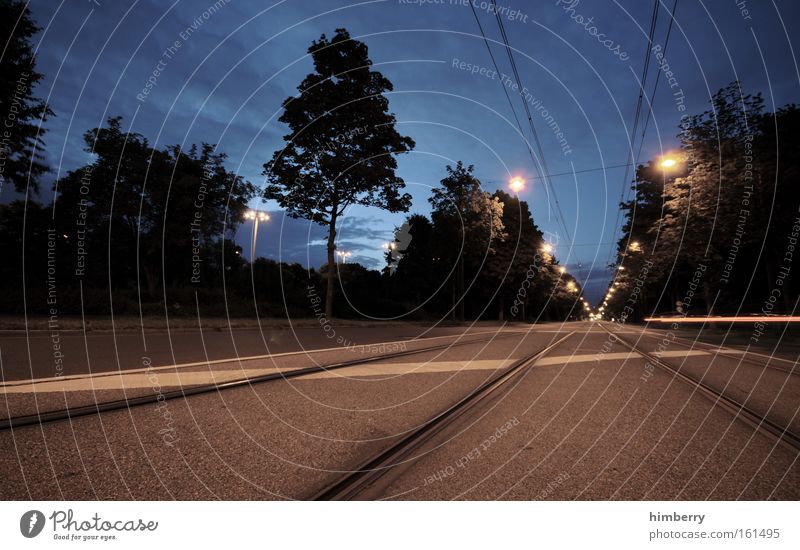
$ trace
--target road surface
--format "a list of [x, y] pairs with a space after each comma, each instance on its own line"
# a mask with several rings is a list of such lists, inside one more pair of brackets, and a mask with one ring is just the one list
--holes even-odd
[[[390, 347], [361, 350], [378, 360], [334, 370], [325, 370], [75, 418], [0, 431], [0, 499], [307, 499], [414, 431], [524, 357], [565, 339], [493, 394], [426, 440], [412, 456], [391, 468], [357, 498], [438, 499], [797, 499], [800, 495], [799, 448], [753, 424], [647, 358], [653, 356], [688, 376], [702, 378], [704, 384], [790, 434], [799, 433], [800, 379], [791, 361], [666, 339], [666, 331], [643, 331], [640, 327], [573, 323], [474, 329], [469, 342], [453, 328], [431, 341], [406, 343], [405, 351], [440, 345], [436, 350], [392, 357]], [[160, 391], [310, 367], [354, 358], [352, 348], [174, 368], [143, 372], [135, 361], [127, 371], [88, 376], [78, 371], [66, 380], [16, 381], [2, 385], [7, 418], [81, 403], [118, 399], [133, 391], [153, 395], [155, 383]], [[363, 341], [384, 342], [393, 335], [385, 330], [361, 329]], [[634, 352], [607, 332], [606, 327], [636, 348]]]

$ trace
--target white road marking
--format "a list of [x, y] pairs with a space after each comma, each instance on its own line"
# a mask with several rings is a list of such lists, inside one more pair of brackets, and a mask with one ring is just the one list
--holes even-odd
[[[0, 388], [0, 395], [9, 394], [117, 390], [126, 390], [147, 388], [156, 389], [176, 388], [199, 385], [216, 384], [275, 373], [282, 371], [288, 373], [295, 369], [280, 369], [270, 368], [160, 373], [135, 373], [101, 377], [96, 380], [89, 378], [38, 382], [31, 384]], [[510, 365], [514, 360], [498, 360], [451, 361], [420, 363], [383, 363], [367, 364], [299, 376], [298, 379], [338, 378], [370, 376], [385, 376], [479, 370], [494, 370]]]
[[666, 358], [673, 357], [702, 356], [711, 355], [711, 353], [707, 351], [701, 350], [675, 350], [669, 351], [665, 350], [660, 352], [652, 352], [652, 355], [659, 358], [666, 357]]
[[[63, 392], [150, 389], [154, 391], [198, 385], [217, 384], [280, 372], [290, 372], [297, 369], [279, 369], [272, 366], [248, 369], [205, 370], [199, 371], [105, 373], [101, 376], [74, 378], [65, 377], [22, 383], [0, 387], [0, 395]], [[386, 363], [376, 362], [339, 369], [302, 375], [297, 379], [319, 379], [406, 375], [481, 370], [496, 370], [509, 366], [515, 359], [485, 359], [487, 360]], [[635, 359], [640, 359], [639, 355], [632, 352], [617, 352], [601, 354], [595, 353], [544, 357], [534, 363], [539, 366]], [[659, 357], [680, 357], [704, 355], [712, 355], [708, 352], [696, 350], [675, 350], [663, 352]]]
[[622, 360], [639, 357], [638, 355], [631, 352], [614, 352], [616, 353], [592, 354], [582, 354], [546, 357], [537, 361], [535, 365], [561, 365], [573, 363], [613, 360]]
[[341, 370], [312, 373], [297, 378], [301, 379], [350, 378], [354, 377], [385, 376], [412, 374], [421, 374], [481, 370], [495, 370], [507, 367], [515, 361], [511, 359], [505, 360], [444, 361], [421, 364], [417, 363], [370, 364], [360, 365]]
[[[425, 342], [432, 340], [489, 334], [502, 334], [515, 333], [526, 334], [531, 331], [515, 329], [503, 329], [493, 331], [471, 332], [422, 338], [409, 340], [401, 340], [386, 342], [358, 344], [353, 347], [343, 346], [324, 348], [317, 348], [298, 351], [253, 356], [237, 357], [222, 359], [135, 369], [124, 369], [123, 374], [133, 374], [147, 372], [180, 369], [193, 367], [235, 363], [249, 361], [336, 351], [342, 352], [346, 351], [367, 350], [382, 346], [395, 346], [408, 343]], [[97, 373], [91, 373], [9, 381], [0, 381], [0, 388], [12, 386], [25, 386], [35, 383], [54, 381], [85, 379], [95, 379], [108, 376], [112, 377], [120, 375], [120, 371], [104, 371]], [[400, 349], [391, 351], [404, 351]]]

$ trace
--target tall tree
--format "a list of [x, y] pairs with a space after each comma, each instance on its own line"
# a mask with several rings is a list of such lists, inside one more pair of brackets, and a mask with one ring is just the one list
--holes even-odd
[[17, 191], [21, 192], [28, 188], [38, 193], [39, 177], [48, 170], [40, 151], [43, 145], [41, 137], [44, 131], [40, 126], [52, 113], [47, 104], [34, 96], [33, 89], [43, 76], [35, 70], [36, 60], [30, 39], [39, 30], [33, 21], [26, 1], [0, 0], [0, 39], [2, 46], [0, 57], [0, 114], [2, 118], [3, 132], [0, 136], [0, 188], [6, 183], [12, 183]]
[[[456, 167], [446, 166], [447, 176], [441, 180], [441, 186], [433, 189], [432, 195], [429, 200], [432, 206], [432, 218], [441, 249], [437, 255], [444, 258], [449, 258], [454, 266], [453, 287], [453, 312], [458, 320], [464, 320], [465, 282], [467, 268], [474, 277], [480, 272], [487, 257], [494, 255], [496, 245], [505, 238], [503, 219], [503, 204], [497, 197], [493, 197], [481, 189], [481, 183], [473, 174], [474, 166], [465, 166], [458, 160]], [[460, 242], [460, 246], [453, 245]]]
[[415, 144], [410, 137], [400, 135], [395, 128], [396, 118], [388, 109], [388, 99], [382, 94], [393, 89], [391, 82], [380, 73], [372, 70], [366, 44], [351, 38], [346, 29], [337, 29], [331, 40], [324, 35], [308, 49], [316, 71], [308, 75], [298, 87], [299, 95], [288, 98], [283, 102], [284, 111], [279, 120], [289, 126], [291, 132], [285, 136], [286, 146], [275, 152], [271, 160], [263, 166], [268, 183], [263, 196], [273, 199], [293, 217], [307, 219], [328, 227], [327, 264], [326, 317], [332, 317], [335, 268], [334, 253], [337, 221], [347, 208], [356, 204], [378, 207], [392, 212], [407, 211], [411, 201], [410, 195], [401, 192], [406, 184], [395, 173], [397, 165], [394, 155], [412, 150]]
[[428, 218], [420, 214], [415, 214], [408, 217], [404, 225], [408, 225], [408, 236], [405, 244], [398, 243], [398, 249], [401, 253], [393, 278], [394, 293], [404, 302], [408, 303], [415, 309], [421, 307], [432, 299], [443, 279], [434, 251], [436, 237], [434, 231], [434, 227]]
[[[542, 289], [542, 278], [539, 274], [538, 255], [544, 243], [543, 234], [534, 222], [527, 202], [498, 189], [493, 196], [503, 204], [502, 219], [507, 238], [496, 246], [496, 253], [487, 266], [486, 273], [488, 279], [493, 283], [491, 287], [497, 288], [498, 306], [498, 316], [500, 321], [504, 320], [506, 303], [514, 299], [526, 278], [533, 278], [527, 284]], [[525, 299], [527, 304], [527, 289]]]

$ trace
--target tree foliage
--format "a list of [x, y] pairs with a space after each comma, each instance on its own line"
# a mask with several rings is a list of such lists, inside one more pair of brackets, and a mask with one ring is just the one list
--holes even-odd
[[53, 114], [45, 102], [35, 97], [33, 90], [44, 76], [35, 70], [36, 62], [31, 39], [39, 30], [32, 19], [26, 2], [19, 0], [1, 0], [0, 5], [0, 39], [3, 49], [0, 59], [0, 111], [3, 127], [0, 145], [0, 187], [8, 182], [13, 184], [16, 190], [22, 192], [28, 189], [38, 193], [40, 176], [48, 170], [41, 152], [44, 145], [42, 138], [45, 131], [41, 124]]
[[388, 108], [388, 99], [383, 95], [393, 89], [390, 81], [377, 71], [372, 70], [366, 44], [351, 38], [346, 29], [338, 29], [331, 40], [324, 35], [307, 50], [313, 59], [315, 72], [308, 75], [298, 87], [299, 95], [288, 98], [282, 103], [284, 111], [279, 120], [289, 127], [285, 147], [275, 152], [271, 160], [263, 166], [268, 183], [264, 193], [265, 198], [274, 200], [292, 216], [311, 220], [328, 228], [328, 286], [326, 296], [326, 316], [332, 316], [335, 239], [337, 220], [352, 205], [373, 206], [393, 212], [408, 211], [411, 196], [403, 192], [404, 181], [396, 175], [397, 162], [394, 155], [410, 151], [414, 146], [413, 139], [398, 133], [395, 128], [395, 118]]
[[797, 133], [799, 118], [797, 106], [789, 105], [773, 113], [765, 113], [761, 95], [746, 95], [735, 81], [711, 97], [711, 108], [700, 114], [685, 118], [680, 129], [679, 168], [673, 172], [661, 168], [657, 159], [638, 167], [634, 184], [635, 198], [622, 205], [627, 216], [618, 246], [618, 264], [625, 268], [614, 278], [621, 290], [610, 301], [609, 311], [619, 316], [634, 287], [638, 287], [635, 304], [626, 312], [636, 318], [655, 312], [681, 313], [758, 311], [764, 307], [764, 289], [779, 287], [781, 308], [790, 312], [797, 276], [793, 273], [778, 280], [800, 211], [800, 194], [794, 181], [800, 167], [800, 140]]

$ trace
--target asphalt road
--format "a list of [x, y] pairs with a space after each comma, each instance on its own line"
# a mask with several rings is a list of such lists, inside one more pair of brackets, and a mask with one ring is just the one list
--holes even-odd
[[[600, 327], [586, 323], [505, 328], [500, 338], [345, 368], [63, 421], [0, 432], [0, 499], [305, 499], [460, 399], [518, 358], [536, 352], [574, 330], [572, 335], [501, 392], [439, 433], [415, 456], [391, 470], [361, 498], [444, 499], [797, 499], [800, 495], [798, 451], [767, 436], [664, 371], [616, 343]], [[755, 356], [725, 357], [710, 351], [670, 345], [659, 351], [659, 338], [645, 335], [636, 327], [623, 327], [619, 334], [685, 372], [697, 375], [776, 422], [797, 430], [800, 377]], [[121, 376], [77, 377], [71, 386], [48, 392], [24, 382], [35, 403], [78, 390], [87, 382], [105, 384], [105, 391], [118, 392], [137, 383], [136, 372]], [[224, 363], [160, 372], [160, 376], [218, 376], [237, 371], [242, 366]], [[364, 342], [390, 340], [392, 332], [357, 328]], [[297, 368], [310, 358], [301, 353], [276, 366], [257, 364], [257, 368]], [[325, 361], [343, 357], [344, 350], [323, 353]], [[24, 402], [8, 400], [7, 408]]]

